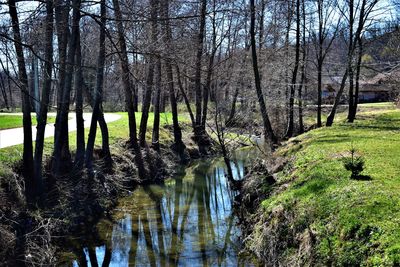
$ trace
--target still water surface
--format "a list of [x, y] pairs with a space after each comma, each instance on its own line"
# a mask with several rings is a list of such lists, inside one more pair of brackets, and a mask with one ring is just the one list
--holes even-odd
[[[133, 192], [131, 196], [121, 199], [119, 204], [113, 215], [113, 220], [102, 220], [97, 226], [97, 241], [78, 249], [79, 256], [72, 262], [73, 266], [240, 266], [250, 266], [255, 265], [248, 258], [239, 254], [242, 247], [240, 238], [241, 232], [237, 224], [237, 218], [233, 212], [233, 200], [237, 193], [230, 189], [225, 176], [224, 166], [222, 160], [199, 160], [189, 167], [181, 171], [162, 185], [155, 185], [140, 187]], [[236, 152], [234, 163], [232, 163], [235, 179], [242, 179], [244, 175], [244, 167], [248, 158], [255, 150], [245, 151]]]

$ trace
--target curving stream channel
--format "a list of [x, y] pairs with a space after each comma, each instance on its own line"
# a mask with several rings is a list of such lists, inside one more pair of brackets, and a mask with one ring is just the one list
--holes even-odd
[[[96, 237], [92, 237], [80, 244], [72, 264], [74, 266], [225, 266], [248, 266], [257, 265], [250, 258], [239, 253], [242, 248], [240, 238], [241, 234], [237, 218], [233, 212], [233, 200], [237, 193], [230, 189], [224, 174], [224, 168], [223, 161], [219, 159], [195, 161], [191, 166], [181, 170], [173, 177], [165, 181], [164, 185], [152, 185], [138, 188], [129, 196], [120, 200], [118, 207], [113, 211], [112, 220], [104, 219], [98, 223]], [[235, 152], [235, 159], [232, 164], [235, 180], [243, 179], [246, 163], [249, 156], [254, 156], [254, 150], [243, 150]]]

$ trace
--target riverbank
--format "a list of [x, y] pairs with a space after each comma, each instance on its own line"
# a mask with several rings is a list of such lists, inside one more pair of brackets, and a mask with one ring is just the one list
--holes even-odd
[[[64, 177], [59, 177], [55, 184], [46, 196], [46, 208], [39, 208], [35, 210], [26, 208], [23, 191], [23, 181], [19, 174], [19, 168], [22, 149], [21, 145], [0, 149], [0, 262], [7, 266], [15, 266], [23, 260], [28, 265], [51, 265], [57, 262], [59, 248], [65, 245], [65, 236], [84, 232], [90, 233], [97, 220], [108, 213], [117, 203], [119, 198], [129, 194], [138, 184], [155, 183], [174, 173], [180, 163], [180, 158], [170, 149], [173, 139], [171, 124], [173, 119], [169, 113], [161, 114], [160, 133], [160, 155], [151, 149], [142, 149], [146, 167], [153, 173], [152, 178], [145, 181], [138, 179], [136, 167], [134, 163], [134, 155], [126, 146], [126, 141], [128, 137], [128, 122], [126, 113], [119, 113], [123, 118], [109, 124], [111, 150], [114, 166], [111, 172], [103, 172], [99, 151], [95, 151], [95, 175], [94, 179], [89, 178], [85, 172], [71, 173]], [[190, 126], [186, 125], [187, 119], [184, 115], [180, 118], [185, 138], [184, 142], [191, 151], [195, 145], [191, 138]], [[53, 142], [53, 137], [45, 139], [45, 170], [49, 172], [49, 163]], [[75, 133], [70, 133], [69, 139], [72, 153], [75, 149]], [[153, 118], [150, 115], [148, 133], [151, 137]], [[100, 145], [102, 141], [99, 130], [95, 145]], [[157, 166], [156, 170], [152, 166]]]
[[[246, 247], [269, 265], [292, 266], [328, 265], [339, 266], [395, 266], [400, 264], [400, 110], [379, 108], [360, 113], [356, 122], [352, 124], [342, 121], [329, 128], [320, 128], [291, 139], [275, 152], [273, 161], [268, 164], [258, 164], [250, 173], [242, 193], [242, 216], [246, 233]], [[351, 173], [343, 167], [343, 157], [347, 157], [352, 147], [356, 149], [357, 156], [362, 156], [365, 161], [365, 169], [360, 180], [350, 179]], [[269, 170], [273, 170], [273, 174], [267, 174], [266, 165]]]

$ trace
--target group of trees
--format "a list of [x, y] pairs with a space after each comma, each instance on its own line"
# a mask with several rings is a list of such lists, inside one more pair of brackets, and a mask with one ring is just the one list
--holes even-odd
[[[32, 204], [40, 200], [44, 190], [43, 179], [43, 158], [44, 134], [48, 111], [55, 107], [57, 112], [51, 168], [50, 185], [61, 175], [86, 168], [93, 176], [93, 154], [98, 123], [102, 136], [102, 156], [106, 168], [112, 167], [107, 125], [104, 118], [104, 109], [118, 108], [123, 99], [129, 120], [129, 147], [134, 154], [139, 176], [143, 178], [148, 175], [143, 160], [142, 149], [150, 141], [152, 149], [159, 151], [160, 113], [167, 109], [172, 112], [174, 142], [172, 149], [186, 162], [186, 155], [178, 113], [181, 109], [189, 114], [195, 140], [203, 154], [211, 144], [206, 128], [214, 103], [218, 103], [226, 116], [216, 116], [228, 127], [240, 126], [248, 118], [261, 119], [265, 135], [272, 144], [277, 144], [279, 139], [304, 131], [303, 117], [306, 100], [316, 91], [317, 126], [322, 126], [322, 101], [323, 75], [333, 69], [343, 77], [326, 125], [332, 125], [337, 108], [348, 86], [349, 101], [348, 122], [354, 121], [357, 110], [359, 86], [365, 48], [370, 37], [369, 29], [380, 27], [387, 18], [381, 11], [389, 9], [390, 3], [383, 0], [294, 0], [287, 1], [245, 0], [203, 0], [195, 1], [173, 0], [103, 0], [96, 2], [81, 0], [53, 0], [22, 2], [9, 0], [1, 5], [1, 88], [4, 101], [8, 107], [10, 102], [18, 102], [10, 87], [18, 88], [23, 116], [24, 138], [23, 167], [28, 202]], [[68, 131], [68, 118], [70, 110], [75, 110], [77, 132], [75, 158], [71, 156]], [[91, 107], [92, 117], [87, 142], [83, 122], [83, 113], [86, 103]], [[33, 150], [31, 112], [36, 110], [38, 122], [35, 146]], [[151, 141], [146, 139], [149, 113], [152, 109], [155, 115]], [[35, 80], [40, 82], [40, 95], [35, 92]], [[141, 121], [137, 122], [134, 115], [138, 111], [142, 112]], [[29, 69], [30, 62], [38, 62], [38, 67]], [[254, 112], [256, 102], [260, 111]]]

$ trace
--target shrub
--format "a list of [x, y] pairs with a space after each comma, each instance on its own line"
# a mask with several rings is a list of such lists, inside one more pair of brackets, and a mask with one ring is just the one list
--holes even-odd
[[355, 179], [359, 178], [361, 173], [364, 169], [365, 162], [363, 157], [357, 155], [357, 150], [353, 147], [348, 151], [350, 152], [350, 156], [344, 157], [342, 158], [344, 166], [346, 170], [351, 171], [351, 178]]

